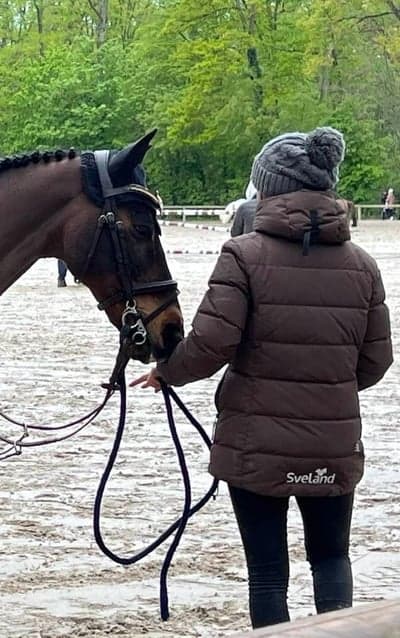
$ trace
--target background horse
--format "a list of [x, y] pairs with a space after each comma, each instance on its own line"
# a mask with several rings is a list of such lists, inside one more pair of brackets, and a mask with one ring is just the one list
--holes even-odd
[[152, 355], [156, 358], [168, 356], [182, 336], [182, 318], [176, 298], [176, 284], [171, 278], [160, 241], [160, 229], [156, 219], [157, 199], [146, 189], [144, 172], [140, 165], [156, 130], [120, 151], [100, 155], [90, 152], [78, 154], [73, 151], [39, 152], [0, 159], [0, 295], [10, 286], [40, 257], [54, 257], [64, 260], [73, 274], [89, 288], [114, 325], [119, 329], [127, 306], [137, 308], [146, 326], [147, 336], [145, 343], [132, 348], [131, 356], [147, 363]]

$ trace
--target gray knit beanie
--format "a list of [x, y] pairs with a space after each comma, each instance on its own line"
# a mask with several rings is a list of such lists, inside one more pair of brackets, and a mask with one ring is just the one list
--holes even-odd
[[328, 127], [321, 127], [307, 134], [297, 132], [281, 135], [268, 142], [254, 159], [251, 174], [251, 180], [258, 191], [267, 197], [303, 189], [322, 190], [328, 190], [334, 188], [338, 180], [338, 168], [344, 157], [345, 145], [343, 136], [338, 130]]

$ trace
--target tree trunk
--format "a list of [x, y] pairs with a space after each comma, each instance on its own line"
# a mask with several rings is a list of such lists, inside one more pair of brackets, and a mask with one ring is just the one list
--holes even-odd
[[37, 21], [37, 26], [39, 37], [39, 52], [42, 57], [44, 54], [43, 31], [43, 19], [44, 13], [43, 0], [34, 0], [34, 5], [36, 13]]
[[[259, 62], [258, 53], [256, 46], [252, 46], [247, 49], [247, 60], [251, 78], [254, 82], [254, 86], [253, 90], [255, 107], [256, 111], [262, 109], [264, 93], [263, 87], [261, 82], [262, 74], [262, 70]], [[256, 6], [252, 4], [249, 6], [248, 27], [248, 31], [254, 41], [256, 37], [257, 23], [257, 15]]]
[[100, 47], [105, 43], [107, 35], [108, 27], [108, 0], [88, 0], [88, 3], [91, 9], [95, 13], [96, 19], [96, 36], [97, 46]]
[[98, 34], [97, 41], [99, 47], [103, 45], [106, 39], [107, 34], [108, 22], [108, 0], [99, 0], [99, 9], [98, 13], [99, 17], [98, 28]]

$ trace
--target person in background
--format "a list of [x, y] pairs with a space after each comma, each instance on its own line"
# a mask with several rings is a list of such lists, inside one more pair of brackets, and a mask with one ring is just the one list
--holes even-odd
[[347, 214], [348, 221], [350, 222], [351, 220], [351, 226], [356, 228], [358, 224], [357, 211], [356, 207], [352, 201], [342, 198], [338, 198], [337, 200], [343, 207]]
[[[65, 287], [67, 286], [66, 279], [67, 271], [68, 269], [66, 264], [63, 260], [59, 259], [57, 259], [58, 273], [58, 277], [57, 286], [60, 287]], [[77, 277], [74, 277], [74, 282], [77, 284], [81, 283]]]
[[59, 259], [57, 260], [58, 270], [58, 279], [57, 286], [59, 287], [63, 287], [67, 286], [66, 280], [67, 270], [67, 266], [66, 264], [63, 260]]
[[387, 189], [382, 192], [381, 197], [382, 210], [381, 213], [381, 219], [384, 220], [386, 219], [385, 214], [385, 205], [388, 193], [388, 191]]
[[287, 520], [289, 497], [295, 497], [303, 519], [305, 550], [311, 567], [317, 613], [351, 607], [353, 587], [349, 548], [354, 489], [363, 476], [364, 460], [358, 392], [379, 382], [393, 361], [389, 317], [382, 280], [375, 260], [364, 250], [350, 241], [348, 218], [334, 191], [345, 149], [342, 133], [326, 126], [307, 133], [288, 133], [268, 141], [254, 159], [251, 177], [257, 191], [258, 204], [253, 232], [226, 241], [209, 281], [209, 287], [195, 315], [191, 331], [166, 361], [159, 361], [156, 367], [130, 384], [160, 389], [160, 380], [178, 386], [209, 377], [228, 364], [216, 394], [217, 419], [209, 469], [213, 476], [227, 482], [245, 553], [248, 569], [250, 614], [253, 628], [289, 621], [287, 598], [289, 571]]
[[256, 189], [250, 180], [246, 188], [244, 200], [237, 200], [240, 202], [235, 211], [232, 217], [232, 223], [230, 233], [232, 237], [247, 233], [253, 231], [253, 223], [257, 205], [256, 195], [257, 195]]
[[353, 227], [357, 227], [358, 223], [358, 218], [357, 209], [355, 205], [352, 201], [348, 200], [347, 199], [349, 220], [351, 220], [351, 226]]
[[257, 207], [257, 200], [255, 194], [252, 199], [247, 200], [240, 204], [233, 218], [233, 222], [230, 230], [231, 238], [242, 234], [249, 233], [253, 230], [253, 224]]
[[395, 202], [395, 199], [394, 192], [393, 188], [389, 188], [385, 202], [384, 209], [384, 219], [388, 219], [392, 220], [396, 219], [396, 215], [394, 206]]

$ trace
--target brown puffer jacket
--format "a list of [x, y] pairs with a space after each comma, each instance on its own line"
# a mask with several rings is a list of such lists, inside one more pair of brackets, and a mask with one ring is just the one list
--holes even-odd
[[[210, 376], [228, 362], [228, 367], [217, 393], [218, 420], [211, 454], [210, 473], [234, 485], [265, 495], [334, 496], [350, 492], [362, 477], [364, 458], [362, 443], [358, 391], [375, 384], [392, 363], [389, 316], [384, 301], [384, 289], [376, 263], [364, 250], [350, 242], [346, 214], [332, 193], [303, 190], [266, 199], [259, 205], [254, 223], [255, 232], [232, 239], [225, 244], [209, 282], [209, 287], [194, 319], [192, 332], [178, 346], [167, 363], [158, 363], [159, 374], [170, 384], [180, 385]], [[311, 245], [306, 252], [312, 218], [314, 222]]]

